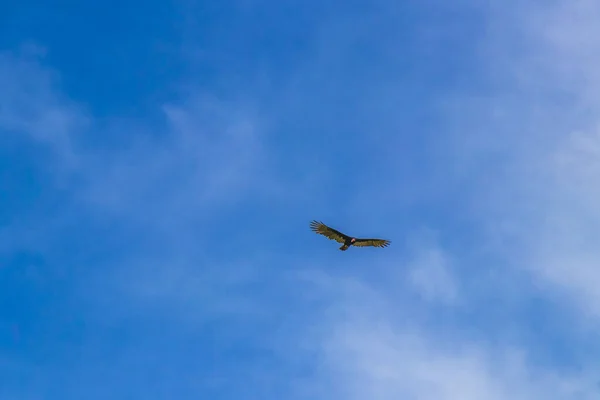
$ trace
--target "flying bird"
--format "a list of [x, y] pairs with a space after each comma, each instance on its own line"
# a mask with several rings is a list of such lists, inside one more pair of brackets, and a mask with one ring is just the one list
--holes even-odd
[[338, 250], [345, 251], [351, 246], [366, 247], [366, 246], [381, 247], [386, 247], [392, 242], [384, 239], [365, 239], [352, 237], [338, 231], [318, 221], [312, 221], [310, 224], [310, 228], [316, 233], [343, 244]]

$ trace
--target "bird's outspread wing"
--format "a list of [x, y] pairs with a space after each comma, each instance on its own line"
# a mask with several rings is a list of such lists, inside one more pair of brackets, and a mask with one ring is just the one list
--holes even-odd
[[350, 237], [334, 229], [327, 226], [321, 222], [315, 221], [310, 222], [310, 227], [315, 233], [320, 234], [332, 240], [334, 240], [340, 243], [344, 243], [345, 239], [346, 241]]
[[388, 247], [391, 242], [391, 241], [383, 239], [356, 239], [355, 243], [354, 241], [354, 246], [361, 247], [371, 246], [376, 247]]

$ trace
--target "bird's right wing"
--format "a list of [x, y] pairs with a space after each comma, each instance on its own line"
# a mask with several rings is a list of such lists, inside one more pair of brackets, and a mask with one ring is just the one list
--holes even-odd
[[332, 240], [334, 240], [340, 243], [344, 243], [344, 241], [350, 238], [346, 235], [334, 229], [327, 226], [321, 222], [316, 221], [312, 221], [310, 224], [311, 229], [316, 233], [324, 236]]
[[369, 246], [378, 247], [387, 247], [391, 242], [391, 241], [383, 239], [358, 239], [354, 242], [354, 246], [361, 247]]

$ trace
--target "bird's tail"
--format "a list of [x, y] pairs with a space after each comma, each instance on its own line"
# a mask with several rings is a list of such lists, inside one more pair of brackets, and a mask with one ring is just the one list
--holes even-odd
[[349, 247], [349, 246], [345, 244], [343, 245], [339, 248], [339, 250], [344, 251], [346, 251]]

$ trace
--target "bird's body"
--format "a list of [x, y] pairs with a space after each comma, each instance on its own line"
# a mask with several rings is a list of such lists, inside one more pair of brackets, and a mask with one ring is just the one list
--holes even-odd
[[316, 221], [312, 221], [310, 225], [311, 228], [315, 233], [320, 234], [332, 240], [334, 240], [343, 244], [338, 250], [345, 251], [351, 246], [363, 247], [367, 246], [380, 247], [386, 247], [392, 242], [384, 239], [362, 239], [349, 236], [327, 226], [321, 222]]

